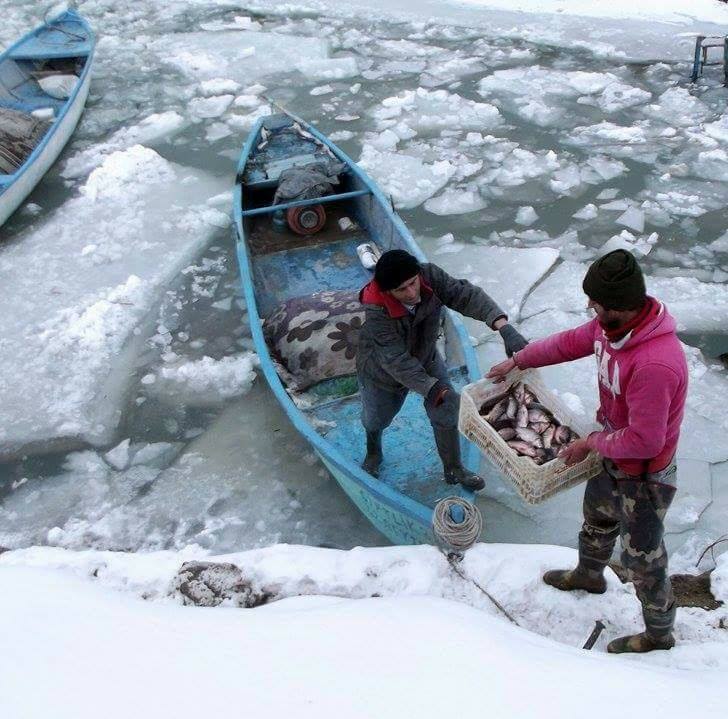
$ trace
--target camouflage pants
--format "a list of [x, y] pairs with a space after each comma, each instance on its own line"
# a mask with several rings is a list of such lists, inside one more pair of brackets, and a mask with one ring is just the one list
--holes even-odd
[[674, 598], [668, 572], [668, 559], [664, 541], [664, 517], [675, 493], [676, 466], [672, 463], [659, 472], [638, 477], [625, 474], [610, 459], [604, 459], [602, 473], [587, 482], [583, 503], [584, 521], [579, 537], [579, 550], [580, 564], [590, 572], [602, 572], [611, 556], [617, 537], [621, 538], [622, 550], [621, 559], [629, 580], [633, 582], [639, 599], [645, 610], [666, 611], [673, 604]]

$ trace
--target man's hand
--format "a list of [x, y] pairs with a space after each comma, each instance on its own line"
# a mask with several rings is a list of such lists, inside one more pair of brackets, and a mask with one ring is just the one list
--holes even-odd
[[449, 394], [451, 394], [451, 390], [449, 386], [440, 380], [438, 380], [431, 388], [425, 398], [425, 404], [428, 404], [434, 407], [438, 407], [447, 399]]
[[509, 357], [524, 348], [529, 342], [511, 325], [506, 323], [499, 327], [498, 330], [503, 340], [506, 354]]
[[582, 438], [575, 440], [561, 449], [558, 455], [568, 467], [585, 459], [591, 451], [587, 444], [587, 440]]
[[491, 367], [487, 374], [484, 376], [488, 379], [492, 379], [494, 383], [499, 383], [505, 381], [507, 374], [517, 367], [516, 363], [513, 358], [508, 358], [502, 362]]

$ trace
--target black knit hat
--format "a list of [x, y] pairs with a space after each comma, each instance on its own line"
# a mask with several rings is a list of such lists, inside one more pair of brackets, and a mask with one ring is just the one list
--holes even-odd
[[394, 290], [406, 281], [419, 274], [420, 270], [420, 265], [417, 259], [409, 253], [400, 249], [395, 249], [383, 253], [377, 262], [374, 272], [374, 277], [381, 290]]
[[589, 268], [583, 280], [583, 290], [588, 297], [606, 309], [622, 311], [640, 309], [646, 299], [646, 289], [643, 274], [634, 256], [626, 250], [618, 249], [607, 254], [595, 261]]

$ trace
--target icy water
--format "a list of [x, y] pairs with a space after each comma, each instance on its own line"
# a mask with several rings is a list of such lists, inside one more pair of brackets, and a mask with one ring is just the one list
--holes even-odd
[[[565, 277], [573, 282], [606, 241], [640, 251], [656, 291], [677, 309], [684, 341], [705, 351], [695, 366], [723, 391], [727, 386], [719, 357], [727, 353], [728, 247], [725, 207], [728, 196], [728, 117], [724, 114], [725, 93], [710, 76], [693, 88], [686, 83], [692, 40], [683, 41], [677, 59], [630, 62], [616, 50], [593, 53], [582, 45], [563, 47], [512, 29], [507, 36], [473, 25], [337, 17], [291, 6], [274, 10], [225, 2], [156, 3], [96, 1], [78, 4], [100, 34], [97, 63], [86, 112], [62, 158], [3, 230], [3, 252], [22, 252], [23, 244], [74, 220], [62, 214], [88, 199], [89, 174], [139, 143], [157, 154], [134, 159], [200, 174], [213, 227], [201, 232], [180, 272], [174, 271], [124, 346], [124, 362], [105, 359], [116, 377], [113, 415], [75, 437], [40, 430], [0, 467], [0, 545], [14, 547], [35, 543], [134, 550], [200, 544], [220, 552], [279, 541], [346, 547], [387, 542], [357, 512], [289, 424], [261, 378], [255, 379], [247, 317], [238, 284], [231, 232], [225, 221], [237, 156], [255, 118], [270, 111], [267, 97], [314, 123], [371, 173], [389, 194], [428, 256], [451, 271], [481, 282], [532, 337], [582, 321], [583, 298], [562, 290]], [[691, 483], [669, 539], [687, 555], [720, 532], [721, 485], [728, 453], [721, 417], [703, 402], [691, 424], [700, 434], [683, 452]], [[578, 528], [580, 488], [539, 508], [524, 508], [495, 479], [482, 503], [490, 540], [574, 544]], [[587, 414], [595, 402], [590, 363], [587, 372], [554, 374], [556, 384]], [[0, 1], [7, 23], [0, 38], [6, 43], [41, 16], [39, 7]], [[104, 236], [84, 225], [90, 239], [82, 251], [104, 263], [123, 262], [123, 248], [103, 254]], [[131, 227], [115, 227], [118, 244], [141, 248], [155, 238], [153, 226]], [[473, 325], [484, 369], [501, 354], [483, 326]], [[158, 215], [174, 224], [185, 209], [166, 196]], [[106, 202], [104, 221], [127, 210], [123, 191]], [[522, 249], [515, 275], [512, 254], [501, 263], [494, 248]], [[8, 362], [22, 376], [23, 359]], [[197, 179], [186, 179], [187, 191], [195, 193]], [[37, 293], [53, 292], [53, 277]], [[195, 223], [184, 215], [179, 233]], [[104, 372], [93, 362], [88, 374]]]

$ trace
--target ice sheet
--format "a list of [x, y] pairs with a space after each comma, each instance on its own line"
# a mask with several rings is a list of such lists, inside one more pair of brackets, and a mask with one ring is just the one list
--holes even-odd
[[364, 144], [359, 163], [392, 199], [398, 208], [409, 208], [416, 207], [435, 194], [446, 185], [449, 179], [455, 174], [456, 168], [447, 160], [425, 163], [421, 159], [406, 154], [379, 150], [370, 144]]
[[112, 135], [107, 141], [96, 144], [72, 156], [66, 161], [62, 171], [63, 176], [69, 178], [75, 178], [83, 176], [99, 165], [110, 154], [116, 151], [125, 150], [135, 145], [149, 145], [153, 146], [163, 140], [168, 140], [181, 131], [188, 125], [188, 121], [174, 110], [150, 115], [137, 124], [123, 128]]
[[22, 242], [0, 246], [0, 290], [3, 308], [0, 365], [0, 455], [9, 455], [32, 443], [106, 442], [119, 420], [120, 405], [131, 377], [129, 361], [140, 338], [135, 333], [174, 275], [208, 239], [220, 212], [204, 205], [206, 199], [223, 191], [225, 183], [201, 171], [185, 169], [163, 159], [155, 151], [137, 145], [110, 155], [89, 176], [78, 197], [69, 200], [24, 237]]
[[[480, 287], [488, 293], [514, 321], [518, 321], [521, 304], [530, 290], [548, 271], [558, 257], [558, 251], [550, 248], [515, 248], [486, 246], [478, 244], [457, 243], [458, 252], [451, 251], [449, 243], [447, 253], [440, 253], [437, 246], [432, 248], [433, 261], [439, 265], [454, 277], [466, 279]], [[484, 334], [489, 335], [493, 333], [481, 323], [473, 321], [472, 326], [478, 335]]]
[[645, 103], [651, 98], [651, 93], [625, 83], [615, 74], [608, 72], [567, 71], [545, 68], [535, 65], [527, 68], [512, 68], [496, 71], [479, 81], [478, 90], [486, 98], [499, 97], [523, 119], [541, 126], [568, 126], [574, 122], [573, 117], [579, 115], [578, 108], [566, 109], [564, 100], [573, 100], [579, 104], [596, 106], [605, 113], [613, 113]]
[[489, 131], [503, 124], [503, 118], [496, 107], [487, 103], [478, 103], [455, 94], [442, 90], [429, 91], [423, 88], [412, 91], [406, 91], [397, 96], [389, 97], [382, 101], [382, 106], [372, 113], [382, 129], [396, 122], [402, 122], [419, 133], [428, 133], [445, 129], [452, 130]]
[[325, 80], [352, 77], [358, 73], [356, 60], [352, 57], [330, 58], [330, 48], [326, 40], [310, 37], [249, 31], [238, 31], [175, 33], [152, 40], [148, 47], [157, 54], [161, 61], [180, 70], [192, 80], [210, 80], [223, 77], [245, 84], [269, 75], [293, 70], [297, 70], [309, 78]]
[[[728, 286], [721, 283], [706, 283], [691, 277], [656, 277], [647, 275], [646, 280], [648, 293], [663, 301], [678, 322], [678, 330], [692, 332], [725, 332], [725, 319], [728, 314]], [[581, 283], [588, 267], [587, 263], [563, 262], [529, 297], [523, 309], [525, 317], [553, 308], [568, 312], [586, 306], [587, 299], [581, 288]]]

